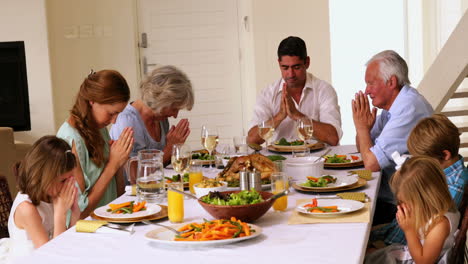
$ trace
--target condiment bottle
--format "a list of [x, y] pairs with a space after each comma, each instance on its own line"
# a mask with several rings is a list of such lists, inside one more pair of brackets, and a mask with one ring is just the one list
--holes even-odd
[[260, 172], [259, 172], [254, 169], [253, 171], [249, 172], [249, 187], [250, 189], [254, 189], [258, 191], [262, 191], [261, 176]]
[[245, 170], [243, 170], [239, 172], [240, 189], [243, 190], [249, 190], [249, 171]]

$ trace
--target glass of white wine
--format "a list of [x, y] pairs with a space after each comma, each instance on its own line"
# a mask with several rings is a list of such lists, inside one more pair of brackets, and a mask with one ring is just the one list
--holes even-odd
[[305, 144], [308, 144], [308, 140], [313, 138], [313, 120], [307, 117], [303, 117], [297, 121], [297, 132], [299, 139], [303, 140]]
[[181, 144], [174, 144], [172, 150], [171, 163], [173, 168], [177, 173], [181, 175], [181, 177], [180, 181], [183, 182], [183, 173], [190, 167], [192, 154], [189, 145]]
[[269, 141], [273, 136], [274, 131], [274, 127], [272, 126], [272, 122], [269, 120], [265, 121], [262, 121], [262, 122], [258, 124], [258, 133], [260, 137], [264, 140], [265, 140], [266, 148], [268, 147]]
[[211, 157], [213, 155], [213, 151], [215, 150], [219, 140], [218, 131], [216, 127], [210, 127], [206, 125], [202, 125], [201, 136], [201, 141], [202, 145], [208, 152]]

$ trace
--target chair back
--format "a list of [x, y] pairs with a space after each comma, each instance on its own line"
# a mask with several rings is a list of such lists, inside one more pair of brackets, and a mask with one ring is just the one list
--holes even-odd
[[2, 175], [0, 175], [0, 238], [9, 237], [8, 226], [8, 221], [11, 208], [13, 203], [8, 184], [6, 177]]
[[465, 261], [467, 253], [467, 246], [468, 240], [467, 242], [468, 220], [468, 184], [465, 184], [464, 195], [461, 203], [459, 208], [461, 216], [458, 233], [455, 238], [455, 243], [450, 256], [451, 262], [457, 264], [462, 263], [466, 263]]

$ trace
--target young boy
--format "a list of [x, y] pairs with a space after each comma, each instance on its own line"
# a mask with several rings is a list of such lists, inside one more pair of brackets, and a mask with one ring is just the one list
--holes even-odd
[[[437, 159], [444, 171], [447, 181], [449, 190], [452, 197], [457, 206], [460, 206], [464, 193], [464, 187], [467, 180], [468, 182], [468, 169], [464, 165], [464, 158], [458, 152], [460, 145], [460, 134], [458, 128], [445, 116], [440, 114], [436, 114], [432, 116], [421, 120], [413, 129], [407, 141], [408, 150], [411, 155], [426, 155]], [[391, 223], [372, 232], [371, 237], [371, 241], [381, 239], [383, 234], [383, 239], [386, 245], [397, 243], [406, 245], [406, 240], [403, 232], [398, 225], [396, 218]]]

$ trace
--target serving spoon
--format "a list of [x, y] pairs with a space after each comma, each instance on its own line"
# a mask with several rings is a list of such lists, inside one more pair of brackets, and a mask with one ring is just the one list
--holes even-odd
[[190, 193], [187, 193], [183, 191], [170, 187], [168, 189], [175, 192], [182, 194], [190, 198], [198, 200], [198, 199], [199, 198], [194, 195]]

